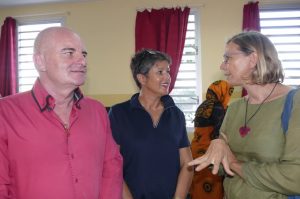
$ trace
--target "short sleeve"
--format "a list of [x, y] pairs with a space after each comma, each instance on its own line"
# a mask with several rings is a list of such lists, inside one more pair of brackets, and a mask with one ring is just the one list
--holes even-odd
[[178, 148], [184, 148], [190, 146], [190, 144], [187, 133], [186, 127], [186, 123], [185, 118], [183, 113], [181, 111], [180, 115], [180, 119], [179, 121], [181, 125], [180, 124], [180, 128], [179, 131], [180, 129], [181, 138], [180, 143], [180, 147]]

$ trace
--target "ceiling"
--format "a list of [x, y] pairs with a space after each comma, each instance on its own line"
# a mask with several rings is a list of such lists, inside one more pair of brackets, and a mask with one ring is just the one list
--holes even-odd
[[81, 2], [96, 1], [94, 0], [0, 0], [0, 8], [6, 7], [17, 6], [29, 5], [36, 4], [53, 3], [60, 3], [77, 2]]

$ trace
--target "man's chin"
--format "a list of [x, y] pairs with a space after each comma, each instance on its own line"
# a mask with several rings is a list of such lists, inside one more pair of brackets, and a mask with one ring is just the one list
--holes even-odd
[[85, 82], [85, 80], [81, 81], [76, 81], [75, 84], [77, 87], [83, 86]]

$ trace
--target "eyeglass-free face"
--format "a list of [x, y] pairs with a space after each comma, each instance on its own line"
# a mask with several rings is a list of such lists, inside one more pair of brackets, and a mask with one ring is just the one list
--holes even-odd
[[157, 61], [154, 65], [149, 71], [146, 75], [140, 74], [138, 76], [139, 81], [141, 85], [141, 89], [143, 93], [147, 92], [148, 94], [159, 97], [168, 94], [169, 90], [170, 82], [171, 82], [170, 71], [169, 63], [166, 61]]
[[[56, 88], [73, 90], [79, 86], [83, 85], [86, 79], [87, 69], [87, 52], [85, 47], [82, 41], [79, 36], [72, 32], [66, 29], [61, 30], [56, 32], [52, 35], [50, 39], [46, 40], [43, 46], [44, 50], [40, 51], [43, 53], [37, 53], [33, 56], [37, 67], [40, 72], [40, 78], [49, 85], [54, 85]], [[53, 46], [50, 48], [46, 48], [46, 46]]]

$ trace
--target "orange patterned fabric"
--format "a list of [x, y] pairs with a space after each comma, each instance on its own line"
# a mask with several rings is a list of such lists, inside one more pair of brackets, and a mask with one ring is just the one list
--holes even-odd
[[[222, 103], [223, 107], [226, 109], [228, 105], [229, 101], [234, 89], [232, 86], [230, 86], [228, 82], [223, 80], [220, 80], [216, 81], [209, 86], [208, 90], [210, 90], [217, 96], [217, 98], [216, 100]], [[206, 97], [207, 99], [214, 98], [208, 95], [211, 95], [209, 91], [208, 91]]]
[[[219, 129], [222, 123], [233, 89], [227, 82], [223, 80], [219, 80], [211, 84], [207, 90], [206, 99], [198, 108], [195, 114], [194, 125], [195, 126], [194, 135], [191, 145], [192, 154], [194, 159], [203, 155], [206, 151], [209, 145], [211, 140], [219, 136]], [[224, 195], [222, 181], [223, 183], [223, 177], [215, 175], [212, 175], [210, 170], [207, 168], [199, 172], [195, 172], [190, 190], [190, 194], [192, 199], [222, 199]]]

